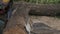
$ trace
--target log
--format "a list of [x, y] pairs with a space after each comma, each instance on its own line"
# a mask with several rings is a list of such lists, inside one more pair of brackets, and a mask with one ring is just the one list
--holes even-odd
[[55, 4], [57, 5], [53, 4], [46, 4], [42, 5], [43, 4], [39, 5], [39, 8], [38, 6], [34, 7], [31, 8], [29, 12], [30, 15], [34, 15], [45, 16], [60, 16], [60, 4]]
[[[28, 11], [29, 12], [29, 15], [39, 15], [39, 16], [60, 16], [59, 14], [60, 14], [60, 4], [31, 4], [31, 3], [26, 3], [26, 2], [17, 2], [17, 3], [15, 3], [16, 5], [23, 6], [24, 4], [25, 8], [29, 7], [28, 8], [31, 8], [30, 11]], [[28, 9], [27, 10], [28, 10]]]
[[[17, 9], [15, 10], [17, 11], [14, 10], [13, 14], [10, 19], [9, 19], [5, 28], [3, 31], [3, 34], [27, 34], [25, 27], [25, 22], [26, 22], [24, 17], [26, 16], [22, 15], [26, 13], [22, 12], [23, 11], [21, 9]], [[21, 10], [21, 12], [19, 11], [20, 10]]]

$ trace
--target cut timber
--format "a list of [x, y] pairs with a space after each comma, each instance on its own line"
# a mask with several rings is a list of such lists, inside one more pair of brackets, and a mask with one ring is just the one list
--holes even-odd
[[31, 15], [35, 15], [46, 16], [60, 16], [60, 4], [55, 4], [57, 5], [53, 4], [44, 4], [42, 5], [43, 4], [39, 5], [39, 8], [38, 6], [34, 7], [32, 7], [29, 14]]
[[44, 16], [31, 16], [30, 19], [29, 23], [31, 24], [31, 33], [34, 34], [60, 34], [60, 19], [52, 17]]
[[16, 15], [15, 13], [13, 17], [11, 17], [11, 18], [8, 22], [5, 29], [4, 30], [3, 34], [26, 34], [25, 28], [24, 23], [25, 25], [24, 17]]
[[[26, 10], [22, 11], [23, 10], [18, 8], [16, 11], [15, 13], [14, 11], [14, 13], [11, 18], [11, 20], [10, 18], [7, 24], [5, 30], [4, 28], [3, 34], [27, 34], [25, 28], [25, 21], [26, 23], [25, 19], [26, 15], [24, 11]], [[22, 6], [22, 8], [23, 8], [23, 7]]]
[[[34, 15], [47, 16], [59, 16], [60, 14], [60, 4], [36, 4], [38, 5], [29, 3], [24, 2], [26, 3], [22, 2], [18, 2], [20, 3], [14, 3], [17, 5], [23, 6], [24, 5], [26, 9], [27, 7], [31, 8], [29, 12], [30, 15]], [[28, 10], [28, 9], [27, 8], [27, 10]]]
[[30, 18], [32, 23], [43, 23], [53, 28], [53, 29], [60, 30], [60, 19], [58, 18], [45, 16], [31, 16]]

